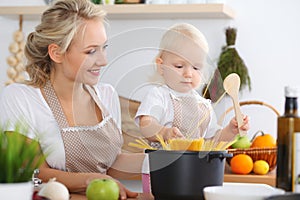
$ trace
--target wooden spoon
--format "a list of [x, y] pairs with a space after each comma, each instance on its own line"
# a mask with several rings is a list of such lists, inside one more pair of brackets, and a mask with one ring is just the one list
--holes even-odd
[[235, 112], [235, 116], [237, 120], [239, 131], [240, 135], [243, 136], [247, 134], [247, 132], [242, 130], [240, 130], [240, 128], [243, 124], [243, 119], [240, 106], [239, 101], [238, 95], [240, 86], [240, 79], [239, 75], [235, 73], [231, 73], [224, 79], [223, 84], [224, 89], [231, 98], [232, 98], [234, 110]]

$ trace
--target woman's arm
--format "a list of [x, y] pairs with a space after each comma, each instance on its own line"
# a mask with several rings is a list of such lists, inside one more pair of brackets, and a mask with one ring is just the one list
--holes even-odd
[[120, 199], [134, 198], [137, 197], [138, 193], [130, 191], [123, 186], [118, 180], [112, 178], [111, 176], [99, 173], [87, 173], [71, 172], [67, 172], [55, 169], [50, 168], [47, 163], [45, 163], [39, 168], [40, 172], [38, 177], [44, 182], [46, 182], [50, 179], [55, 177], [58, 182], [60, 182], [66, 186], [71, 193], [85, 193], [87, 187], [90, 182], [94, 179], [112, 179], [119, 185], [120, 191]]
[[41, 165], [39, 169], [40, 171], [38, 178], [40, 178], [43, 182], [47, 182], [52, 178], [56, 178], [57, 181], [62, 183], [63, 184], [68, 188], [70, 192], [85, 192], [86, 188], [91, 180], [98, 178], [101, 179], [105, 179], [103, 178], [109, 179], [113, 179], [109, 176], [104, 174], [98, 173], [86, 173], [68, 172], [50, 168], [48, 164], [46, 162]]
[[145, 154], [143, 153], [123, 153], [119, 154], [116, 160], [113, 164], [108, 171], [108, 174], [113, 177], [120, 179], [128, 179], [140, 174], [141, 174], [142, 170], [142, 166], [145, 158]]

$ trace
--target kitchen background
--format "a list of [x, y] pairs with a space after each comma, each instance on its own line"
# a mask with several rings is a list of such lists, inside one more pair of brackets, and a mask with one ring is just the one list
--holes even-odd
[[[210, 47], [209, 58], [215, 66], [222, 47], [225, 43], [225, 29], [229, 26], [237, 28], [236, 48], [248, 68], [252, 83], [252, 88], [250, 92], [246, 89], [240, 93], [240, 101], [255, 100], [266, 102], [276, 108], [282, 114], [284, 107], [284, 85], [299, 85], [300, 69], [299, 59], [300, 47], [300, 25], [300, 4], [300, 0], [227, 0], [226, 4], [233, 9], [236, 14], [235, 19], [205, 19], [201, 18], [185, 19], [126, 19], [122, 20], [110, 19], [107, 30], [110, 41], [108, 51], [109, 67], [103, 71], [102, 80], [115, 86], [120, 95], [138, 100], [142, 98], [147, 91], [147, 80], [152, 71], [151, 64], [154, 58], [160, 38], [166, 28], [178, 22], [187, 22], [194, 25], [203, 32], [207, 39]], [[10, 54], [8, 47], [13, 40], [12, 34], [19, 28], [18, 16], [0, 16], [0, 91], [1, 91], [7, 78], [6, 71], [8, 67], [6, 59]], [[251, 122], [250, 137], [260, 128], [276, 137], [277, 125], [275, 113], [266, 107], [250, 105], [242, 107], [243, 112], [250, 116]], [[45, 5], [44, 0], [1, 0], [0, 6], [22, 6]], [[23, 24], [23, 29], [26, 35], [38, 24], [39, 15], [25, 16]], [[229, 98], [224, 98], [215, 108], [218, 115], [224, 112], [232, 104]], [[226, 123], [231, 116], [227, 114]]]

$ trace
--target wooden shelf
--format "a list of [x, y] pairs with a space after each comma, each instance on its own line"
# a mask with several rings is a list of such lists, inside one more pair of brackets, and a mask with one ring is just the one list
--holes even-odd
[[[230, 19], [234, 19], [235, 15], [234, 11], [229, 7], [224, 4], [170, 4], [166, 5], [150, 4], [119, 4], [115, 5], [104, 5], [103, 9], [107, 11], [108, 15], [108, 19], [170, 19], [203, 18], [210, 18], [215, 19], [219, 18]], [[45, 6], [2, 6], [0, 9], [0, 15], [39, 15], [48, 8]]]

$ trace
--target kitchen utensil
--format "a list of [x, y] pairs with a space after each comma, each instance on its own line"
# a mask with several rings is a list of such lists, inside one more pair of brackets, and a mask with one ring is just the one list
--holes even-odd
[[167, 200], [165, 199], [174, 200], [204, 200], [203, 192], [203, 188], [207, 186], [214, 186], [223, 184], [225, 157], [231, 157], [232, 155], [227, 153], [227, 151], [188, 151], [154, 150], [146, 150], [145, 152], [149, 154], [151, 190], [156, 200]]
[[239, 199], [246, 200], [263, 200], [267, 197], [271, 196], [272, 195], [283, 194], [284, 190], [276, 188], [270, 186], [265, 184], [243, 183], [224, 183], [223, 186], [213, 186], [205, 187], [203, 191], [206, 200], [241, 200]]
[[238, 94], [240, 86], [240, 77], [235, 73], [231, 73], [224, 79], [223, 84], [224, 89], [228, 95], [232, 98], [235, 114], [237, 121], [240, 135], [243, 136], [247, 134], [246, 131], [240, 130], [240, 128], [243, 124], [243, 119], [239, 102]]

